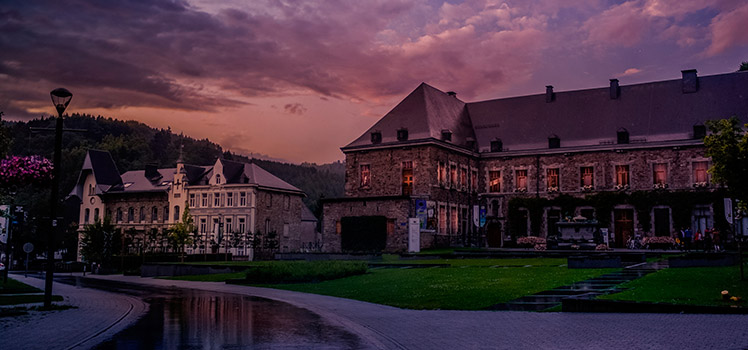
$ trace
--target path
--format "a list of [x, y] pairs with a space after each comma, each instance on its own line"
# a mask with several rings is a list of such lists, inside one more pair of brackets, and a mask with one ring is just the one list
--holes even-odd
[[[134, 297], [58, 283], [53, 283], [53, 295], [63, 295], [64, 301], [54, 303], [58, 305], [71, 305], [75, 308], [52, 311], [32, 311], [26, 315], [0, 318], [0, 349], [7, 350], [22, 349], [26, 350], [41, 349], [88, 349], [102, 342], [131, 324], [147, 311], [148, 307], [146, 303]], [[44, 279], [12, 275], [11, 278], [44, 290]]]

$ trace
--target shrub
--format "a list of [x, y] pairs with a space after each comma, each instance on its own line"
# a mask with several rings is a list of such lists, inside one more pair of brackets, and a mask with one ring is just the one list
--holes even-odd
[[264, 266], [253, 268], [247, 271], [246, 276], [248, 282], [261, 284], [270, 283], [294, 283], [317, 282], [367, 273], [367, 263], [358, 261], [315, 261], [311, 262], [301, 261], [280, 261]]
[[655, 236], [653, 237], [645, 237], [643, 240], [643, 244], [672, 244], [670, 245], [675, 244], [675, 240], [672, 237], [668, 236]]
[[600, 251], [605, 251], [609, 250], [609, 249], [608, 245], [604, 244], [598, 244], [595, 249], [595, 250]]

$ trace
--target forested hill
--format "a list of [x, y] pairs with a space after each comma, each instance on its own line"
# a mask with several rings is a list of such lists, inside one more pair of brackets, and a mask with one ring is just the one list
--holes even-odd
[[[184, 159], [187, 164], [204, 165], [213, 164], [220, 155], [238, 161], [250, 161], [247, 157], [222, 150], [221, 146], [207, 139], [197, 140], [181, 134], [175, 134], [169, 129], [155, 129], [137, 121], [124, 121], [97, 116], [74, 114], [64, 120], [66, 129], [82, 129], [86, 131], [66, 131], [63, 138], [61, 190], [64, 196], [69, 192], [77, 179], [87, 149], [98, 149], [110, 151], [120, 172], [145, 168], [145, 164], [154, 163], [162, 167], [174, 167], [179, 154], [180, 145], [184, 145]], [[289, 164], [267, 160], [253, 159], [252, 161], [287, 182], [303, 190], [307, 195], [304, 201], [313, 212], [317, 213], [317, 202], [320, 197], [337, 197], [343, 194], [345, 165], [340, 162], [321, 165], [305, 163], [301, 165]], [[54, 132], [50, 130], [39, 130], [54, 128], [54, 119], [44, 118], [23, 122], [4, 122], [10, 129], [13, 140], [9, 154], [22, 155], [38, 154], [52, 159], [54, 143]]]

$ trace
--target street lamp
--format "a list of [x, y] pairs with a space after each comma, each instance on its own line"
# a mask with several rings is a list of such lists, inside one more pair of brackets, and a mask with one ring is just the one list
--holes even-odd
[[54, 268], [54, 249], [55, 231], [57, 228], [57, 209], [59, 198], [59, 191], [62, 141], [63, 123], [63, 114], [72, 99], [72, 93], [66, 89], [61, 88], [50, 91], [50, 96], [58, 114], [55, 130], [55, 143], [53, 163], [53, 172], [52, 187], [50, 197], [50, 225], [48, 233], [47, 267], [45, 283], [44, 306], [47, 308], [51, 306], [52, 296], [52, 284]]

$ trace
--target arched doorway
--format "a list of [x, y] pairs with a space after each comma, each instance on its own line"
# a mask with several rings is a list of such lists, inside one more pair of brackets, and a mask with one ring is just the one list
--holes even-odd
[[486, 231], [487, 241], [488, 247], [495, 248], [501, 247], [502, 241], [502, 226], [500, 222], [496, 221], [491, 221], [486, 226]]

